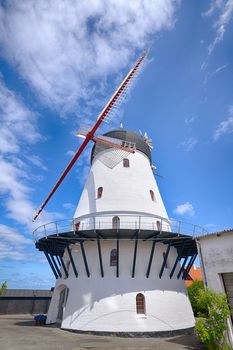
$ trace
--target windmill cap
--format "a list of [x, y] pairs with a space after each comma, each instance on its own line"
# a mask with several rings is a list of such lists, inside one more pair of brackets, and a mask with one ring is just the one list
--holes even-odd
[[[119, 129], [117, 130], [113, 130], [106, 133], [102, 136], [106, 136], [118, 139], [129, 142], [135, 143], [136, 147], [137, 150], [145, 154], [148, 158], [151, 164], [152, 162], [151, 155], [151, 151], [148, 145], [142, 136], [134, 132], [127, 130]], [[95, 155], [99, 153], [96, 149], [95, 151], [95, 144], [92, 149], [91, 158], [91, 164], [93, 160]], [[108, 149], [112, 147], [107, 146], [104, 146], [104, 149]]]

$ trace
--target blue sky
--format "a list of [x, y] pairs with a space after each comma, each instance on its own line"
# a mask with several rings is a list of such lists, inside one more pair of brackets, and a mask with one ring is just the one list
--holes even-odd
[[138, 55], [147, 47], [151, 48], [148, 64], [139, 79], [127, 102], [120, 111], [115, 120], [101, 128], [101, 132], [118, 127], [122, 120], [125, 128], [138, 132], [147, 132], [154, 144], [153, 161], [163, 178], [157, 180], [169, 216], [203, 226], [211, 232], [232, 227], [233, 207], [232, 201], [233, 155], [233, 78], [233, 0], [195, 1], [142, 1], [98, 0], [73, 2], [69, 0], [61, 2], [28, 0], [23, 2], [8, 0], [0, 2], [0, 184], [0, 236], [0, 280], [7, 280], [9, 288], [51, 288], [54, 284], [54, 278], [42, 254], [36, 251], [32, 238], [32, 230], [42, 223], [71, 217], [77, 204], [89, 167], [90, 146], [84, 153], [78, 164], [74, 167], [48, 205], [34, 227], [31, 220], [35, 209], [41, 204], [80, 143], [74, 135], [81, 124], [92, 124], [100, 111]]

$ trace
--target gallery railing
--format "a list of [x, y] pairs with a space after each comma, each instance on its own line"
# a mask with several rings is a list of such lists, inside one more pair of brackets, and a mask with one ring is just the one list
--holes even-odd
[[120, 214], [114, 215], [114, 213], [106, 214], [97, 214], [87, 215], [72, 219], [68, 219], [51, 222], [40, 226], [33, 231], [34, 240], [37, 241], [41, 238], [56, 234], [57, 235], [68, 232], [72, 232], [75, 234], [79, 231], [87, 231], [91, 230], [95, 231], [100, 230], [142, 230], [172, 232], [179, 234], [185, 234], [193, 236], [208, 234], [207, 230], [200, 226], [174, 219], [170, 219], [164, 218], [154, 215]]

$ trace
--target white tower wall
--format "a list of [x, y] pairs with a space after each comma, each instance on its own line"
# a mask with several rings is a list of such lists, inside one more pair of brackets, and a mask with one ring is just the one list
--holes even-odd
[[[116, 241], [101, 242], [104, 271], [104, 278], [101, 277], [98, 253], [96, 242], [85, 242], [86, 255], [91, 276], [88, 279], [82, 257], [80, 246], [73, 246], [72, 252], [79, 275], [76, 279], [70, 264], [69, 271], [69, 279], [61, 278], [57, 282], [47, 319], [47, 323], [56, 323], [60, 290], [65, 286], [69, 289], [68, 298], [63, 310], [62, 328], [82, 331], [117, 332], [149, 332], [172, 331], [191, 328], [195, 323], [191, 307], [183, 280], [176, 278], [181, 265], [178, 265], [172, 279], [168, 278], [177, 255], [176, 249], [172, 248], [169, 255], [168, 266], [165, 270], [160, 280], [159, 273], [163, 260], [163, 253], [166, 248], [162, 243], [157, 243], [149, 277], [148, 279], [146, 275], [152, 242], [139, 241], [135, 277], [131, 278], [132, 268], [132, 261], [134, 245], [132, 241], [120, 241], [119, 260], [119, 278], [116, 277], [116, 266], [110, 266], [110, 251], [116, 247]], [[136, 296], [139, 292], [145, 296], [145, 314], [136, 314]], [[66, 254], [65, 259], [69, 260]]]
[[[81, 217], [84, 215], [91, 215], [92, 219], [85, 219], [83, 228], [88, 227], [87, 223], [93, 224], [93, 215], [99, 215], [95, 219], [95, 228], [103, 228], [103, 221], [110, 229], [112, 217], [116, 214], [120, 214], [120, 228], [131, 228], [139, 219], [139, 215], [141, 218], [141, 228], [150, 229], [156, 229], [156, 220], [160, 221], [160, 218], [168, 218], [167, 214], [152, 171], [150, 163], [146, 155], [139, 151], [137, 151], [127, 157], [130, 165], [128, 168], [123, 166], [123, 160], [112, 169], [109, 168], [100, 161], [102, 157], [112, 156], [113, 151], [110, 149], [100, 153], [95, 157], [77, 208], [73, 218]], [[97, 191], [99, 187], [103, 187], [103, 193], [101, 198], [97, 198]], [[162, 224], [165, 230], [169, 230], [168, 222], [163, 220]], [[151, 220], [147, 218], [149, 214], [158, 216], [158, 219]], [[152, 201], [150, 191], [154, 192], [154, 201]], [[110, 217], [105, 217], [107, 212]], [[131, 215], [136, 218], [130, 218]], [[82, 222], [80, 228], [82, 230]]]

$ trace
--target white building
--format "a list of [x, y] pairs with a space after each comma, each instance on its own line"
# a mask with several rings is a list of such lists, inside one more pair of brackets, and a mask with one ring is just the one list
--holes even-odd
[[[217, 292], [222, 292], [227, 294], [230, 308], [233, 312], [233, 230], [232, 229], [224, 231], [214, 233], [204, 236], [198, 237], [197, 241], [201, 266], [205, 284], [207, 287]], [[228, 321], [229, 335], [229, 340], [233, 347], [233, 319], [232, 314]]]
[[193, 328], [195, 322], [184, 281], [186, 273], [184, 269], [185, 265], [191, 268], [197, 254], [195, 239], [182, 233], [180, 223], [174, 230], [175, 222], [169, 220], [152, 171], [150, 148], [144, 138], [132, 132], [121, 129], [109, 132], [105, 135], [127, 142], [136, 143], [136, 152], [121, 156], [119, 150], [108, 146], [99, 148], [95, 143], [91, 157], [92, 166], [71, 224], [54, 223], [38, 229], [35, 233], [38, 239], [36, 247], [44, 252], [57, 280], [46, 323], [61, 323], [61, 327], [68, 330], [116, 333], [145, 334], [167, 332], [169, 335], [188, 332]]

